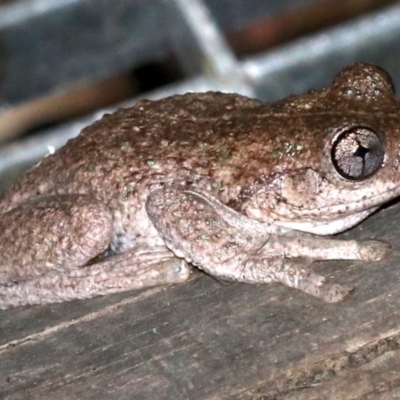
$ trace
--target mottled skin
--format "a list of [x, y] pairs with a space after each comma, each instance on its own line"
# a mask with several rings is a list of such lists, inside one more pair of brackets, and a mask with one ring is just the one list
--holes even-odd
[[[366, 64], [355, 64], [341, 71], [329, 89], [289, 97], [276, 103], [268, 104], [235, 94], [199, 93], [176, 96], [153, 102], [145, 100], [128, 109], [122, 109], [95, 122], [54, 154], [47, 157], [7, 190], [0, 199], [0, 307], [62, 301], [187, 280], [194, 265], [219, 279], [255, 283], [280, 282], [331, 302], [340, 301], [350, 293], [351, 287], [330, 282], [310, 269], [313, 260], [349, 259], [380, 260], [390, 252], [390, 245], [377, 241], [344, 241], [316, 236], [338, 233], [358, 223], [382, 204], [400, 194], [400, 103], [395, 97], [390, 78], [384, 71]], [[359, 146], [364, 137], [368, 138], [367, 145]]]

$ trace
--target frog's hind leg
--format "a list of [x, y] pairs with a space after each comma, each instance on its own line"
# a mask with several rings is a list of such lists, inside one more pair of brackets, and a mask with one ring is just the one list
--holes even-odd
[[107, 258], [100, 262], [77, 269], [55, 272], [23, 282], [8, 284], [0, 287], [0, 308], [6, 308], [15, 306], [51, 303], [92, 297], [165, 284], [172, 284], [185, 281], [190, 277], [191, 269], [184, 260], [174, 257], [172, 253], [164, 247], [155, 248], [139, 247], [123, 253]]
[[180, 282], [188, 277], [190, 270], [184, 262], [175, 258], [173, 254], [164, 247], [160, 249], [136, 248], [92, 265], [87, 265], [108, 249], [111, 240], [113, 225], [111, 212], [105, 204], [87, 195], [76, 195], [72, 194], [41, 197], [28, 201], [0, 216], [0, 309], [18, 305], [57, 302], [78, 298], [86, 298], [109, 293], [159, 284]]
[[0, 216], [0, 284], [6, 284], [10, 282], [23, 281], [57, 271], [81, 267], [108, 248], [111, 239], [112, 229], [112, 217], [106, 205], [86, 195], [55, 195], [41, 197], [25, 202]]

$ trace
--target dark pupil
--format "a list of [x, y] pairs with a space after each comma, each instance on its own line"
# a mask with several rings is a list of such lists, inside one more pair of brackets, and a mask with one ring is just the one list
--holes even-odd
[[357, 148], [357, 149], [353, 155], [356, 157], [360, 157], [364, 159], [365, 159], [366, 154], [369, 152], [369, 149], [366, 148], [361, 145]]

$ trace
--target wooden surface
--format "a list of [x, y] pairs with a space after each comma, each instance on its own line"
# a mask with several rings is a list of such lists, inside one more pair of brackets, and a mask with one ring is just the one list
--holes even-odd
[[183, 285], [48, 306], [29, 307], [0, 311], [0, 399], [152, 399], [305, 399], [400, 399], [400, 205], [395, 205], [378, 213], [344, 236], [349, 237], [386, 239], [393, 244], [393, 255], [384, 263], [345, 262], [332, 262], [318, 267], [324, 274], [355, 285], [357, 289], [353, 296], [344, 303], [331, 305], [279, 285], [257, 286], [234, 284], [223, 286], [207, 276]]

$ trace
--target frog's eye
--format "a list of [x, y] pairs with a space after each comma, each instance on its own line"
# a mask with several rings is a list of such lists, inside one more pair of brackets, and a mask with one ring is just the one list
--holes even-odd
[[384, 160], [384, 145], [379, 135], [369, 128], [360, 126], [361, 127], [353, 127], [346, 129], [338, 134], [335, 139], [331, 151], [331, 157], [334, 168], [342, 178], [350, 180], [363, 180], [370, 177], [378, 171], [382, 165]]

